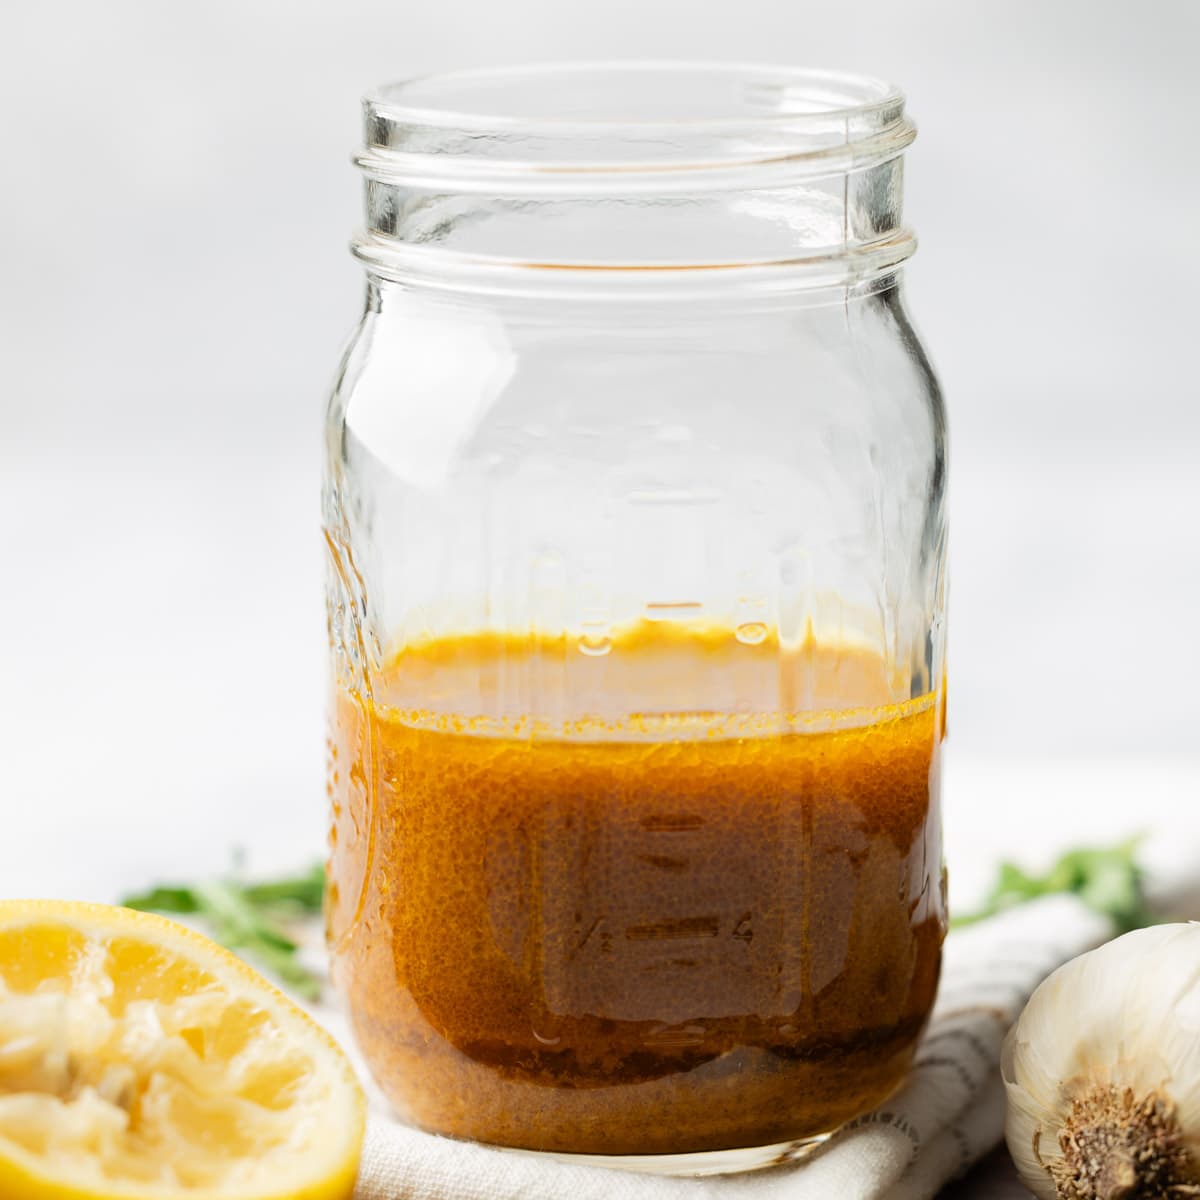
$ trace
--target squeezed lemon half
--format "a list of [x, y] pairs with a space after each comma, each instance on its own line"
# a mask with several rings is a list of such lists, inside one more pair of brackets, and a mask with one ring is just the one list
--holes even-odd
[[365, 1099], [350, 1064], [326, 1032], [243, 962], [205, 937], [165, 918], [99, 905], [66, 902], [0, 901], [0, 1197], [11, 1200], [345, 1200], [353, 1190], [364, 1133]]

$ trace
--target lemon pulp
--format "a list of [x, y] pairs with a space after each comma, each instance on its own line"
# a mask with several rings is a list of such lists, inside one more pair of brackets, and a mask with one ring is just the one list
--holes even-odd
[[363, 1135], [364, 1099], [347, 1060], [323, 1029], [246, 965], [196, 932], [160, 917], [95, 904], [0, 902], [0, 1194], [8, 1200], [47, 1200], [51, 1197], [163, 1200], [190, 1196], [236, 1200], [339, 1200], [352, 1192]]

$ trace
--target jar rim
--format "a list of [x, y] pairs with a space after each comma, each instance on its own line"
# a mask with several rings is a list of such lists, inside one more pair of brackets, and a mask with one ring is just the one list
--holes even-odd
[[[575, 61], [479, 68], [415, 76], [374, 87], [363, 99], [368, 113], [378, 119], [440, 127], [446, 129], [547, 132], [694, 131], [704, 128], [717, 132], [748, 126], [824, 127], [830, 121], [903, 111], [905, 95], [898, 87], [874, 76], [824, 69], [745, 62], [654, 59]], [[561, 85], [564, 77], [572, 82], [571, 106], [560, 113], [511, 110], [523, 93], [528, 104], [565, 101]], [[698, 108], [717, 100], [717, 87], [723, 88], [727, 102], [740, 100], [744, 111], [719, 114], [681, 111], [686, 104]], [[672, 106], [661, 115], [648, 112], [646, 85], [676, 85], [653, 102]], [[597, 110], [592, 94], [604, 105], [612, 104], [611, 116]], [[640, 115], [620, 115], [620, 108], [632, 108]]]

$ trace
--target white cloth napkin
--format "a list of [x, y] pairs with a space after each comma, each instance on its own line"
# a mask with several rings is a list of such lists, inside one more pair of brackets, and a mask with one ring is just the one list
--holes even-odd
[[[695, 1179], [661, 1177], [586, 1166], [434, 1136], [401, 1126], [377, 1100], [369, 1124], [366, 1149], [355, 1200], [928, 1200], [998, 1143], [1003, 1130], [1004, 1098], [998, 1067], [1001, 1039], [1036, 985], [1056, 966], [1112, 936], [1110, 924], [1070, 896], [1055, 896], [1019, 907], [1003, 915], [953, 933], [947, 941], [939, 998], [907, 1084], [879, 1109], [852, 1122], [806, 1161], [741, 1175]], [[323, 1014], [345, 1045], [345, 1025], [339, 1016]]]

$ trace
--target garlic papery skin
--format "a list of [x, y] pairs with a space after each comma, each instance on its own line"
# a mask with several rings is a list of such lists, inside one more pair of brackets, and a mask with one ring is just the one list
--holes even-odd
[[1006, 1142], [1023, 1181], [1041, 1200], [1177, 1200], [1200, 1195], [1200, 923], [1160, 925], [1131, 932], [1060, 967], [1037, 988], [1003, 1045], [1001, 1066], [1008, 1099]]

